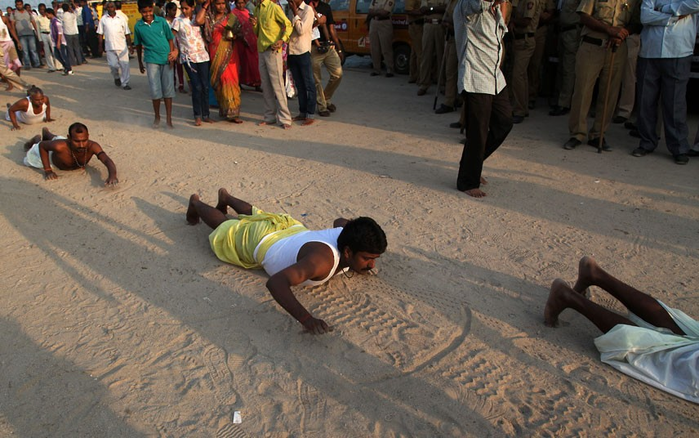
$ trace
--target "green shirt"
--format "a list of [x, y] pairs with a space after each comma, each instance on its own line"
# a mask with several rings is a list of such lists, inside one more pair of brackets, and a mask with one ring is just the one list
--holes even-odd
[[155, 15], [153, 20], [149, 25], [142, 19], [137, 22], [134, 27], [134, 46], [142, 45], [144, 49], [144, 62], [163, 65], [168, 63], [168, 56], [170, 52], [170, 45], [169, 41], [173, 39], [173, 35], [169, 25], [165, 19]]
[[265, 52], [271, 45], [280, 40], [287, 42], [293, 30], [291, 23], [285, 15], [281, 7], [269, 0], [263, 0], [255, 9], [254, 14], [258, 21], [254, 29], [258, 39], [257, 48], [259, 53]]

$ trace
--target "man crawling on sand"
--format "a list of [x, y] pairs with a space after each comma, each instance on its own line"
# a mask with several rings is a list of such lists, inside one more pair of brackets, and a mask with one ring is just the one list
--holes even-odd
[[53, 170], [52, 165], [61, 170], [67, 171], [80, 169], [84, 169], [94, 155], [107, 167], [108, 176], [105, 182], [106, 185], [112, 186], [118, 183], [116, 167], [114, 163], [96, 142], [89, 140], [88, 128], [83, 123], [74, 123], [69, 128], [67, 137], [58, 136], [50, 132], [47, 128], [42, 128], [42, 136], [36, 135], [25, 144], [26, 155], [24, 159], [24, 165], [44, 170], [46, 180], [53, 180], [59, 178]]
[[[311, 231], [289, 215], [268, 213], [230, 195], [224, 188], [218, 190], [218, 202], [215, 208], [206, 204], [195, 194], [190, 197], [186, 218], [189, 225], [195, 225], [201, 220], [214, 230], [209, 236], [211, 248], [220, 260], [249, 269], [262, 268], [271, 276], [266, 285], [276, 302], [313, 334], [321, 334], [332, 330], [324, 321], [313, 317], [295, 297], [291, 289], [292, 286], [316, 286], [324, 283], [340, 272], [346, 273], [350, 271], [365, 274], [374, 268], [376, 259], [385, 252], [387, 245], [385, 233], [373, 219], [363, 216], [352, 220], [340, 218], [335, 220], [331, 229]], [[226, 216], [229, 206], [239, 215], [232, 219]]]
[[[544, 312], [545, 325], [553, 327], [557, 326], [559, 315], [567, 308], [574, 309], [596, 325], [604, 334], [595, 339], [595, 345], [600, 352], [602, 361], [635, 378], [684, 399], [699, 403], [699, 371], [699, 323], [681, 311], [672, 308], [612, 276], [604, 270], [590, 256], [580, 259], [578, 280], [572, 289], [564, 281], [558, 278], [553, 282]], [[606, 291], [624, 305], [629, 311], [628, 316], [622, 316], [595, 303], [585, 296], [589, 286], [596, 286]]]

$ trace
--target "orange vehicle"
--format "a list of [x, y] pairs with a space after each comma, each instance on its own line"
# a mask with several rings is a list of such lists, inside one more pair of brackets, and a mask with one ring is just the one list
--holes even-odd
[[[332, 11], [336, 33], [346, 55], [357, 55], [361, 56], [370, 54], [370, 42], [368, 29], [366, 21], [371, 0], [329, 0]], [[397, 73], [408, 74], [411, 49], [411, 42], [408, 31], [408, 18], [405, 12], [405, 0], [396, 0], [392, 20], [394, 30], [393, 49], [395, 69]]]

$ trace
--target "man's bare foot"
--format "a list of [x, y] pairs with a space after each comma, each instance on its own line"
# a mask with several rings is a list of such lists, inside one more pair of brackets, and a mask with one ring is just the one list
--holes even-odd
[[168, 118], [166, 124], [169, 129], [174, 129], [174, 126], [171, 118]]
[[194, 125], [197, 126], [201, 126], [202, 122], [201, 118], [197, 118], [199, 117], [195, 118]]
[[306, 118], [301, 124], [301, 126], [308, 126], [313, 124], [315, 120], [314, 119]]
[[8, 80], [7, 83], [7, 87], [6, 85], [5, 91], [10, 91], [14, 89], [15, 88], [11, 81]]
[[567, 304], [568, 300], [567, 297], [571, 292], [571, 290], [563, 279], [555, 279], [552, 284], [549, 296], [546, 303], [544, 311], [544, 322], [546, 326], [553, 327], [558, 327], [558, 317], [562, 311], [568, 307]]
[[217, 204], [215, 208], [222, 212], [224, 215], [227, 214], [227, 210], [228, 206], [226, 202], [227, 196], [228, 198], [229, 194], [225, 188], [220, 188], [218, 191], [218, 200]]
[[242, 124], [243, 122], [244, 121], [236, 117], [228, 120], [231, 121], [229, 122], [236, 124]]
[[488, 182], [485, 178], [481, 176], [480, 179], [480, 184], [485, 185], [489, 184], [488, 183]]
[[476, 198], [482, 198], [486, 196], [487, 196], [487, 194], [478, 188], [473, 188], [475, 189], [466, 190], [463, 192], [470, 196]]
[[212, 119], [208, 117], [205, 117], [203, 120], [203, 122], [211, 124], [215, 123], [216, 122]]
[[160, 118], [155, 118], [152, 125], [153, 129], [158, 129], [160, 126]]
[[47, 127], [43, 127], [42, 129], [41, 140], [46, 141], [52, 140], [55, 136], [53, 133], [51, 133]]
[[574, 291], [584, 295], [588, 287], [595, 284], [597, 271], [600, 269], [596, 261], [587, 255], [580, 260], [578, 278], [573, 288]]
[[282, 124], [282, 128], [285, 130], [291, 129], [292, 127], [292, 125], [288, 124]]
[[35, 144], [41, 141], [41, 136], [37, 135], [36, 135], [33, 137], [24, 144], [24, 150], [27, 151]]
[[258, 126], [270, 126], [275, 124], [277, 122], [272, 122], [262, 121], [258, 123]]
[[200, 219], [194, 204], [200, 200], [199, 196], [193, 193], [190, 198], [188, 208], [186, 214], [186, 220], [189, 225], [196, 225], [199, 223]]

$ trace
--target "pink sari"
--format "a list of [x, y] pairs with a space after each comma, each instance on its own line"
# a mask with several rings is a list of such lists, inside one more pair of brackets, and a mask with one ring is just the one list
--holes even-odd
[[235, 14], [242, 26], [242, 34], [240, 38], [236, 39], [235, 43], [238, 47], [240, 63], [239, 62], [240, 83], [253, 87], [257, 87], [261, 85], [261, 81], [258, 64], [257, 38], [255, 35], [253, 27], [250, 23], [250, 14], [247, 9], [241, 10], [236, 8], [231, 11]]

